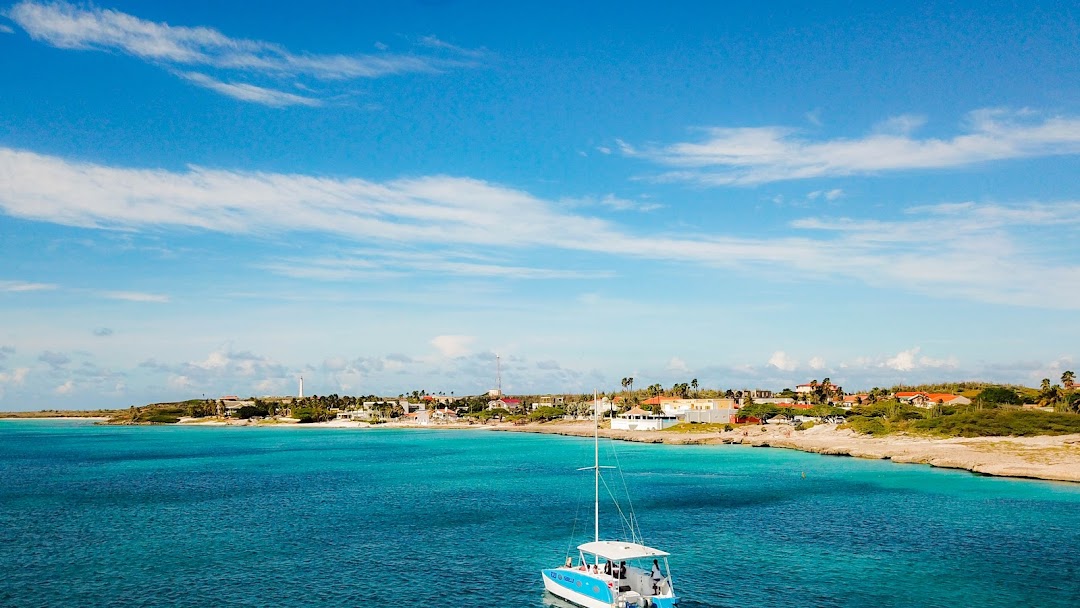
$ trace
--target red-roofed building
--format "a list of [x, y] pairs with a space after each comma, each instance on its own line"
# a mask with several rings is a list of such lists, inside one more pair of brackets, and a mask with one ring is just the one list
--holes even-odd
[[522, 400], [504, 397], [502, 398], [493, 400], [488, 402], [488, 409], [490, 410], [500, 408], [506, 409], [508, 410], [515, 409], [521, 406]]

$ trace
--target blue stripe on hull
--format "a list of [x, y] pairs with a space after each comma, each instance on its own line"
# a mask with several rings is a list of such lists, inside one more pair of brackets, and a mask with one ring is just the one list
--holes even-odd
[[[543, 577], [557, 586], [605, 605], [611, 606], [613, 602], [613, 593], [605, 581], [600, 580], [580, 571], [565, 569], [543, 569]], [[553, 592], [559, 595], [555, 590]]]

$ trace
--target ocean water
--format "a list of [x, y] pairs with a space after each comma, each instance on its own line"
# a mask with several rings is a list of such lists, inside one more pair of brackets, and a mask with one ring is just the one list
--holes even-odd
[[[592, 473], [574, 470], [592, 463], [592, 441], [576, 438], [481, 431], [374, 430], [286, 428], [99, 427], [76, 421], [0, 421], [0, 606], [371, 606], [544, 607], [540, 568], [561, 563], [571, 547], [592, 534]], [[670, 550], [675, 584], [686, 608], [730, 606], [942, 607], [1017, 606], [1074, 607], [1080, 605], [1080, 485], [994, 478], [926, 467], [736, 446], [675, 446], [602, 443], [602, 459], [622, 470], [607, 477], [614, 492], [628, 491], [647, 543]], [[617, 532], [621, 526], [604, 503], [603, 528]]]

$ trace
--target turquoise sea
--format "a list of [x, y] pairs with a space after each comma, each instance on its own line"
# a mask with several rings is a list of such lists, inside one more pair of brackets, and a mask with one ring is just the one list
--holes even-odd
[[[81, 421], [0, 421], [0, 606], [290, 606], [543, 607], [540, 567], [562, 563], [568, 547], [591, 536], [592, 474], [574, 470], [592, 463], [592, 441], [577, 438], [482, 431], [375, 430], [282, 428], [99, 427]], [[1025, 606], [1074, 607], [1080, 605], [1080, 485], [981, 477], [964, 472], [741, 446], [671, 446], [621, 443], [602, 445], [602, 459], [620, 464], [624, 475], [610, 474], [610, 484], [621, 493], [625, 484], [648, 542], [671, 551], [675, 582], [686, 608], [713, 606], [936, 607]], [[607, 508], [604, 526], [619, 528]]]

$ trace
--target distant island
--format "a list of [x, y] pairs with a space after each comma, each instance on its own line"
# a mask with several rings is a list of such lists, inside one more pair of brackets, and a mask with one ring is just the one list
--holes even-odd
[[874, 388], [864, 392], [846, 393], [827, 378], [775, 392], [760, 389], [720, 390], [700, 388], [696, 379], [666, 389], [657, 384], [634, 391], [632, 378], [623, 378], [623, 390], [596, 397], [582, 394], [505, 396], [497, 389], [482, 395], [460, 397], [419, 390], [393, 397], [328, 395], [201, 399], [133, 406], [119, 410], [15, 412], [0, 413], [2, 418], [91, 417], [110, 425], [178, 424], [267, 426], [288, 424], [334, 427], [490, 428], [495, 430], [583, 435], [592, 434], [594, 409], [603, 420], [602, 435], [620, 440], [683, 444], [732, 443], [790, 448], [813, 452], [923, 463], [996, 475], [1040, 478], [1080, 482], [1080, 394], [1072, 371], [1063, 373], [1060, 386], [1044, 379], [1040, 388], [972, 382]]

